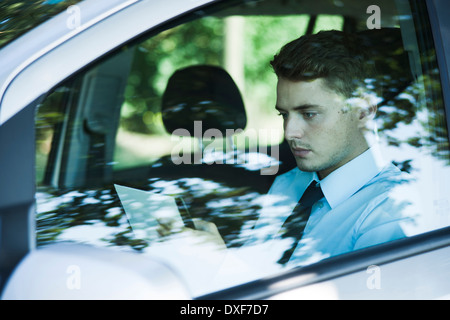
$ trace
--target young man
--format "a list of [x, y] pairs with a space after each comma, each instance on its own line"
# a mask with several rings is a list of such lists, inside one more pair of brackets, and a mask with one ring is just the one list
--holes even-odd
[[[274, 206], [263, 211], [254, 229], [259, 239], [266, 244], [275, 239], [279, 246], [272, 245], [266, 252], [279, 258], [278, 263], [284, 265], [295, 265], [308, 264], [320, 259], [404, 237], [403, 224], [409, 220], [410, 214], [408, 204], [404, 199], [400, 201], [401, 190], [406, 181], [402, 172], [392, 164], [384, 161], [376, 144], [371, 145], [366, 136], [368, 124], [375, 115], [374, 93], [367, 90], [366, 85], [373, 77], [373, 67], [368, 56], [361, 48], [357, 37], [337, 31], [325, 31], [317, 34], [304, 36], [285, 45], [271, 63], [278, 78], [276, 108], [283, 118], [285, 137], [296, 160], [297, 168], [277, 177], [268, 194], [279, 200]], [[309, 195], [310, 189], [318, 194], [315, 200]], [[309, 202], [310, 208], [302, 209]]]

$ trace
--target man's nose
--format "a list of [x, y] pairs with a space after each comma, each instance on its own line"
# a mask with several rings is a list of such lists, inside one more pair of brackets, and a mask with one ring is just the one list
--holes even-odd
[[287, 118], [286, 120], [285, 118], [284, 124], [285, 138], [288, 140], [296, 139], [300, 139], [304, 137], [304, 130], [303, 126], [301, 122], [296, 120], [297, 119], [291, 119]]

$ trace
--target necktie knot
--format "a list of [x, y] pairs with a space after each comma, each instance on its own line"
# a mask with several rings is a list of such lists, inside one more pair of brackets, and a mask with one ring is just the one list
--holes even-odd
[[319, 184], [315, 181], [314, 181], [310, 183], [310, 184], [303, 194], [298, 203], [296, 207], [311, 207], [319, 200], [324, 197], [323, 193]]

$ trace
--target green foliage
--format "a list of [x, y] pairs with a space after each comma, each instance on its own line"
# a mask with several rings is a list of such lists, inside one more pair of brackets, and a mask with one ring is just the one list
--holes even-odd
[[164, 31], [159, 34], [140, 44], [135, 49], [135, 57], [126, 90], [125, 97], [127, 106], [126, 112], [122, 114], [122, 125], [128, 130], [143, 133], [153, 133], [160, 128], [159, 117], [161, 98], [169, 77], [176, 70], [194, 64], [201, 64], [222, 65], [223, 39], [223, 23], [220, 19], [208, 18], [203, 19]]
[[54, 2], [43, 0], [26, 1], [2, 0], [0, 3], [0, 48], [34, 27], [42, 23], [53, 16], [65, 10], [66, 8], [79, 2], [81, 0], [66, 0], [58, 2]]
[[[245, 23], [245, 39], [248, 39], [245, 44], [245, 58], [244, 62], [245, 78], [245, 89], [252, 98], [248, 100], [253, 104], [254, 113], [261, 113], [274, 114], [275, 96], [276, 78], [271, 67], [270, 62], [283, 45], [301, 36], [306, 30], [309, 19], [308, 15], [283, 17], [284, 16], [255, 16], [246, 18]], [[251, 105], [247, 106], [251, 109]]]

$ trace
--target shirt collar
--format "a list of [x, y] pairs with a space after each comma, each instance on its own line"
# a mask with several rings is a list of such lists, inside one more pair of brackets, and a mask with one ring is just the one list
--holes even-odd
[[314, 175], [314, 179], [320, 182], [321, 189], [327, 201], [331, 208], [334, 208], [351, 196], [365, 185], [379, 173], [387, 163], [382, 157], [380, 149], [378, 145], [375, 145], [360, 155], [328, 175], [327, 177], [320, 181], [317, 178], [317, 174]]

